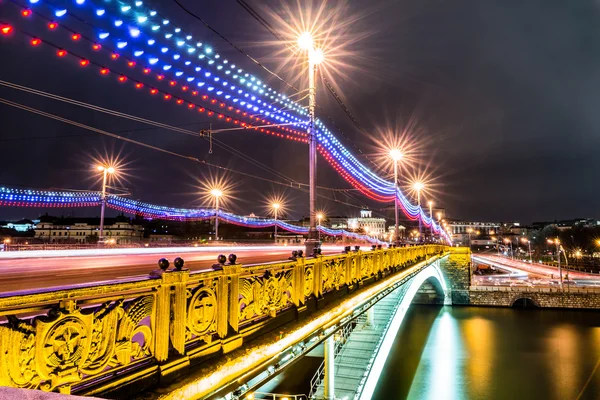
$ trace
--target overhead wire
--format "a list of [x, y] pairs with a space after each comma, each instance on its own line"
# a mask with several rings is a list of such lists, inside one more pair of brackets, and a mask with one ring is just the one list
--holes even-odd
[[[255, 179], [260, 180], [306, 192], [305, 188], [290, 186], [285, 182], [281, 182], [247, 173], [208, 162], [195, 157], [182, 154], [143, 142], [100, 129], [50, 113], [12, 101], [0, 97], [0, 103], [52, 119], [106, 136], [160, 152], [201, 164], [206, 165], [210, 167], [228, 172], [237, 174]], [[362, 207], [327, 197], [322, 195], [317, 196], [345, 205], [358, 208]]]

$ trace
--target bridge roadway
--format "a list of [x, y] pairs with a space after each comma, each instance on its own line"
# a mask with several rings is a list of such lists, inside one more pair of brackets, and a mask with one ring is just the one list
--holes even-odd
[[[157, 261], [163, 256], [171, 261], [180, 255], [185, 261], [185, 267], [193, 271], [209, 270], [216, 261], [218, 255], [236, 253], [238, 262], [246, 265], [286, 260], [294, 249], [301, 249], [302, 245], [294, 246], [282, 246], [268, 245], [263, 246], [217, 246], [197, 248], [190, 247], [117, 249], [79, 250], [53, 250], [24, 252], [0, 252], [0, 294], [4, 296], [16, 291], [56, 288], [67, 285], [80, 285], [104, 283], [114, 280], [124, 281], [129, 280], [138, 280], [143, 277], [147, 277], [149, 272], [158, 268]], [[322, 246], [323, 254], [341, 253], [343, 246]]]
[[[493, 275], [473, 276], [474, 283], [480, 285], [496, 285], [500, 281], [511, 279], [521, 279], [537, 285], [554, 285], [558, 283], [559, 275], [558, 268], [536, 263], [531, 263], [515, 260], [500, 256], [487, 254], [474, 254], [472, 257], [474, 263], [479, 264], [487, 264], [508, 271], [509, 275]], [[574, 284], [580, 286], [596, 286], [600, 285], [600, 275], [563, 269], [563, 279], [566, 280], [568, 272], [568, 283]]]

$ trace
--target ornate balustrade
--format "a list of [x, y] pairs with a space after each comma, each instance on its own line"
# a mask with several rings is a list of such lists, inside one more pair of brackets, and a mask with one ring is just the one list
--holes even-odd
[[305, 312], [307, 302], [325, 297], [331, 292], [347, 293], [349, 288], [355, 288], [430, 256], [444, 251], [444, 246], [425, 246], [357, 252], [244, 267], [240, 264], [224, 265], [219, 270], [204, 272], [191, 272], [187, 270], [170, 270], [132, 282], [115, 283], [0, 298], [0, 386], [37, 389], [67, 393], [98, 394], [136, 382], [156, 383], [160, 379], [172, 377], [209, 357], [229, 352], [241, 346], [245, 337], [258, 333], [281, 314]]

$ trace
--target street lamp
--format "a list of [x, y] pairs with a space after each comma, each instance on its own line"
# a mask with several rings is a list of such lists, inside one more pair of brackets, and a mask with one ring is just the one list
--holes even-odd
[[218, 231], [218, 227], [219, 219], [218, 221], [219, 207], [219, 200], [223, 195], [223, 191], [217, 188], [213, 188], [215, 189], [210, 190], [210, 194], [215, 198], [215, 240], [219, 240]]
[[532, 254], [531, 245], [531, 241], [525, 238], [521, 238], [521, 241], [528, 244], [528, 248], [530, 264], [532, 264]]
[[561, 289], [563, 285], [562, 271], [560, 255], [560, 250], [561, 252], [560, 245], [560, 240], [557, 238], [553, 240], [552, 239], [548, 239], [548, 243], [551, 244], [555, 244], [556, 248], [558, 264], [560, 282]]
[[429, 211], [431, 222], [430, 228], [431, 234], [431, 240], [433, 240], [434, 233], [433, 224], [433, 215], [432, 208], [434, 203], [432, 202], [434, 201], [428, 201]]
[[116, 171], [114, 167], [108, 166], [98, 165], [97, 170], [103, 174], [102, 188], [101, 195], [101, 210], [99, 232], [99, 243], [103, 243], [104, 235], [104, 221], [106, 201], [106, 188], [107, 184], [108, 176], [114, 174]]
[[395, 238], [394, 242], [397, 243], [399, 242], [399, 198], [398, 193], [399, 189], [398, 184], [398, 164], [403, 156], [402, 152], [398, 149], [392, 149], [389, 153], [390, 158], [394, 161], [394, 189], [395, 187], [394, 196], [395, 218], [395, 233], [394, 231]]
[[[318, 221], [318, 225], [319, 227], [321, 226], [321, 222], [324, 217], [323, 213], [317, 213], [316, 217]], [[320, 243], [321, 237], [321, 233], [320, 229], [316, 229], [318, 230], [318, 239]]]
[[514, 259], [514, 256], [512, 244], [512, 240], [508, 239], [509, 238], [505, 238], [503, 239], [504, 243], [505, 243], [510, 245], [510, 249], [511, 259]]
[[316, 143], [316, 136], [314, 127], [315, 123], [316, 91], [316, 71], [317, 67], [324, 59], [323, 50], [315, 48], [312, 36], [309, 32], [303, 32], [298, 39], [298, 47], [308, 53], [309, 81], [309, 91], [308, 95], [309, 101], [309, 118], [307, 130], [309, 145], [309, 204], [310, 220], [308, 237], [305, 243], [306, 250], [306, 254], [312, 254], [314, 248], [320, 245], [317, 241], [315, 244], [316, 239], [320, 242], [320, 234], [317, 235], [316, 219], [316, 182], [317, 166]]
[[[413, 188], [415, 191], [417, 195], [417, 204], [420, 210], [421, 203], [421, 199], [420, 195], [422, 190], [424, 189], [424, 185], [422, 182], [418, 181], [413, 184]], [[422, 231], [422, 222], [420, 216], [419, 217], [419, 238], [421, 237]]]
[[281, 205], [281, 204], [277, 202], [273, 202], [271, 206], [272, 206], [274, 214], [275, 223], [274, 230], [274, 240], [276, 244], [277, 242], [277, 224], [278, 210], [280, 209]]

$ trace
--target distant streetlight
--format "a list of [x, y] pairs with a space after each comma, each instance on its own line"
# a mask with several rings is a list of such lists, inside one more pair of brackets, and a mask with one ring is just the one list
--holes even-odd
[[99, 232], [99, 243], [103, 243], [104, 235], [104, 222], [106, 202], [106, 188], [107, 184], [108, 176], [116, 173], [115, 167], [99, 165], [96, 167], [99, 172], [102, 172], [103, 176], [101, 196], [101, 210]]
[[[424, 188], [425, 186], [422, 182], [418, 181], [417, 181], [413, 183], [413, 188], [415, 191], [417, 195], [417, 204], [420, 210], [421, 202], [421, 192]], [[419, 237], [421, 237], [422, 233], [422, 222], [420, 216], [419, 217]]]
[[433, 201], [428, 201], [429, 210], [429, 214], [431, 221], [430, 229], [431, 231], [431, 239], [433, 240], [434, 235], [433, 218], [433, 214], [432, 210], [433, 206]]
[[320, 229], [322, 222], [323, 217], [324, 219], [324, 214], [322, 213], [318, 213], [317, 212], [316, 217], [318, 221], [318, 228], [317, 226], [318, 234], [318, 239], [320, 242], [321, 238], [321, 233]]
[[224, 195], [223, 191], [217, 188], [213, 188], [215, 189], [210, 190], [210, 194], [214, 197], [215, 201], [215, 240], [219, 241], [218, 230], [218, 225], [219, 221], [218, 217], [219, 211], [219, 199]]
[[398, 149], [390, 149], [389, 155], [392, 160], [394, 164], [394, 196], [395, 218], [395, 229], [394, 233], [395, 237], [394, 243], [398, 243], [399, 239], [399, 198], [398, 194], [399, 190], [398, 183], [398, 165], [399, 161], [403, 158], [402, 152]]
[[512, 240], [508, 239], [509, 238], [504, 238], [503, 240], [505, 244], [509, 244], [510, 248], [511, 259], [514, 259], [514, 254], [512, 244]]
[[277, 225], [278, 211], [281, 207], [281, 204], [276, 202], [275, 202], [270, 206], [272, 206], [274, 214], [275, 223], [274, 230], [274, 240], [276, 244], [277, 242]]
[[553, 240], [552, 239], [548, 239], [548, 243], [551, 244], [555, 244], [556, 246], [557, 257], [559, 273], [559, 277], [560, 281], [559, 283], [562, 289], [563, 286], [562, 269], [561, 265], [560, 252], [561, 251], [560, 240], [557, 238]]
[[399, 207], [398, 190], [398, 164], [403, 156], [402, 152], [398, 149], [390, 149], [390, 157], [394, 163], [394, 210], [395, 224], [394, 235], [395, 237], [394, 242], [398, 243], [399, 237], [398, 211]]
[[530, 264], [532, 264], [532, 254], [531, 245], [531, 241], [526, 238], [521, 238], [521, 242], [526, 243], [528, 244], [528, 248]]

